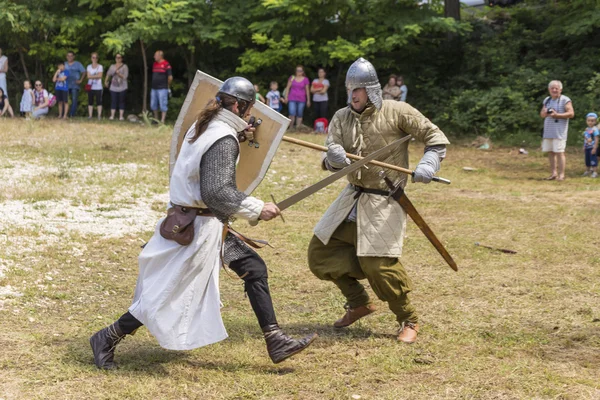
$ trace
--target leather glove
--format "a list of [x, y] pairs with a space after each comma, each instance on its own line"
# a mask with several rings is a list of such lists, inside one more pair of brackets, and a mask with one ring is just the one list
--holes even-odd
[[427, 151], [424, 155], [419, 163], [415, 169], [412, 178], [412, 182], [426, 183], [430, 183], [434, 175], [440, 168], [440, 162], [441, 164], [440, 155], [435, 151]]
[[346, 156], [346, 152], [342, 146], [338, 144], [332, 144], [328, 146], [327, 156], [327, 160], [330, 165], [334, 168], [339, 169], [345, 168], [347, 166], [351, 164], [350, 160]]

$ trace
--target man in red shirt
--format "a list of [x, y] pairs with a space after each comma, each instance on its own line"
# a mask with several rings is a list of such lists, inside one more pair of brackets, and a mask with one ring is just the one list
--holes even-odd
[[168, 61], [164, 59], [164, 55], [163, 51], [159, 50], [154, 53], [154, 59], [151, 89], [151, 109], [153, 112], [155, 119], [158, 119], [158, 111], [160, 108], [161, 114], [161, 121], [164, 125], [168, 108], [168, 102], [170, 86], [172, 82], [172, 70]]

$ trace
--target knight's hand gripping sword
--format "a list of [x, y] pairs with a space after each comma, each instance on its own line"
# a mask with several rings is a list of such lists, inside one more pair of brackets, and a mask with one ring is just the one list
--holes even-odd
[[[364, 166], [371, 161], [388, 154], [398, 145], [410, 139], [410, 135], [395, 141], [384, 147], [373, 152], [339, 171], [332, 174], [318, 182], [308, 187], [280, 202], [276, 204], [281, 211], [286, 209], [334, 182], [356, 170]], [[259, 221], [252, 221], [250, 225], [256, 225]]]

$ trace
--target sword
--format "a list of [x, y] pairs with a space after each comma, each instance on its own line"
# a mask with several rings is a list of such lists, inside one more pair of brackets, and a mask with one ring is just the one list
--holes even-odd
[[459, 271], [456, 263], [435, 234], [421, 216], [406, 195], [406, 194], [401, 186], [395, 187], [392, 181], [382, 171], [380, 174], [390, 189], [390, 196], [399, 203], [404, 210], [412, 219], [448, 264], [454, 271]]
[[383, 155], [387, 155], [391, 151], [398, 145], [410, 139], [411, 135], [409, 135], [401, 139], [397, 140], [386, 146], [353, 163], [339, 171], [334, 173], [326, 178], [306, 188], [282, 201], [276, 204], [281, 211], [286, 209], [334, 182], [356, 170], [373, 160]]

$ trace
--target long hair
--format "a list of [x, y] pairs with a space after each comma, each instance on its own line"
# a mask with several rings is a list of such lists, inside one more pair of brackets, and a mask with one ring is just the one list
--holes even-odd
[[216, 98], [209, 101], [205, 107], [199, 114], [197, 118], [194, 136], [188, 140], [190, 143], [194, 143], [206, 130], [209, 124], [220, 111], [224, 108], [230, 110], [238, 100], [234, 97], [223, 93], [218, 93]]

